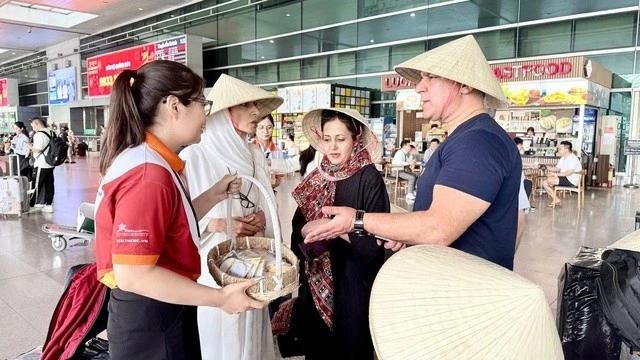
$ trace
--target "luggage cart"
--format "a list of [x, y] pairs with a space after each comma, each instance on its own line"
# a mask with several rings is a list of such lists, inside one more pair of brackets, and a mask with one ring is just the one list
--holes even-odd
[[67, 247], [80, 246], [86, 246], [95, 238], [94, 233], [94, 204], [88, 203], [82, 203], [78, 209], [77, 224], [76, 226], [53, 224], [43, 224], [42, 230], [47, 233], [52, 245], [53, 249], [57, 251], [64, 251]]

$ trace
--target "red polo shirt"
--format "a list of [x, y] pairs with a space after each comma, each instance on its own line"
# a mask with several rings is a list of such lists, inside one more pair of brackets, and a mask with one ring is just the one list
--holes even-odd
[[111, 288], [117, 287], [117, 280], [113, 273], [113, 264], [142, 265], [157, 265], [185, 276], [195, 281], [200, 275], [200, 261], [197, 244], [199, 239], [196, 219], [186, 193], [178, 177], [185, 165], [174, 151], [168, 148], [148, 132], [144, 143], [134, 148], [127, 149], [115, 158], [101, 182], [96, 201], [96, 260], [99, 280]]

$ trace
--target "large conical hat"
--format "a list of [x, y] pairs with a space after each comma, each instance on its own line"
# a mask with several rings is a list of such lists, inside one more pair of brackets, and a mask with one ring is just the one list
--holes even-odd
[[608, 246], [608, 248], [622, 249], [640, 252], [640, 231], [634, 231]]
[[441, 77], [469, 86], [484, 93], [487, 100], [487, 106], [493, 109], [502, 108], [508, 106], [508, 102], [478, 43], [472, 35], [468, 35], [435, 48], [395, 66], [396, 72], [416, 84], [421, 80], [421, 72], [432, 74]]
[[246, 103], [256, 102], [256, 106], [259, 112], [259, 118], [263, 118], [277, 108], [283, 103], [283, 98], [272, 94], [259, 87], [253, 85], [225, 74], [222, 74], [207, 95], [207, 99], [213, 102], [211, 114], [228, 108]]
[[537, 286], [511, 271], [478, 257], [447, 247], [422, 245], [408, 248], [392, 256], [383, 266], [376, 278], [372, 291], [370, 305], [370, 327], [373, 341], [378, 357], [385, 360], [404, 359], [451, 359], [550, 360], [563, 359], [563, 352], [552, 314], [542, 290]]

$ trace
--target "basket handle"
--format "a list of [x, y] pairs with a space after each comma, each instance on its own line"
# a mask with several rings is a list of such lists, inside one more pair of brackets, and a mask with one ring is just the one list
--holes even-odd
[[[280, 224], [278, 220], [278, 216], [275, 199], [272, 193], [268, 191], [264, 185], [254, 178], [246, 175], [238, 174], [237, 177], [251, 182], [259, 189], [266, 201], [267, 206], [272, 222], [274, 232], [274, 236], [276, 264], [276, 273], [274, 280], [276, 283], [276, 290], [279, 290], [284, 287], [282, 275], [282, 252], [281, 248], [282, 238]], [[236, 245], [236, 238], [233, 229], [232, 207], [230, 202], [234, 199], [230, 196], [227, 200], [227, 235], [230, 240], [231, 238], [231, 249], [234, 249]]]

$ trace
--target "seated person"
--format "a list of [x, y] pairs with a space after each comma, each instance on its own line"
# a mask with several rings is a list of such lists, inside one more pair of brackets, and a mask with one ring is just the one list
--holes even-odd
[[[527, 199], [529, 199], [531, 195], [533, 187], [533, 184], [531, 180], [525, 178], [524, 177], [523, 184]], [[514, 140], [518, 149], [518, 151], [522, 154], [524, 151], [524, 144], [523, 139], [519, 137], [515, 137]], [[532, 207], [531, 205], [530, 209], [534, 209], [533, 205]], [[524, 175], [524, 170], [523, 173]]]
[[429, 148], [424, 152], [423, 161], [423, 166], [425, 166], [431, 157], [436, 151], [439, 145], [440, 145], [440, 141], [436, 138], [432, 138], [434, 139], [431, 139]]
[[[403, 140], [401, 144], [401, 148], [397, 150], [392, 160], [392, 165], [412, 166], [411, 149], [411, 143], [407, 140]], [[398, 169], [398, 177], [407, 181], [408, 183], [408, 188], [406, 196], [408, 200], [415, 200], [415, 188], [417, 177], [415, 173], [403, 170]]]
[[582, 164], [576, 155], [572, 151], [572, 144], [568, 141], [562, 141], [558, 148], [558, 152], [561, 157], [556, 167], [550, 168], [549, 170], [556, 173], [548, 176], [547, 179], [543, 181], [543, 186], [546, 191], [552, 198], [552, 203], [548, 205], [551, 207], [554, 205], [559, 207], [560, 201], [555, 197], [553, 189], [555, 186], [572, 187], [577, 187], [581, 179], [581, 175], [578, 173], [582, 171]]

